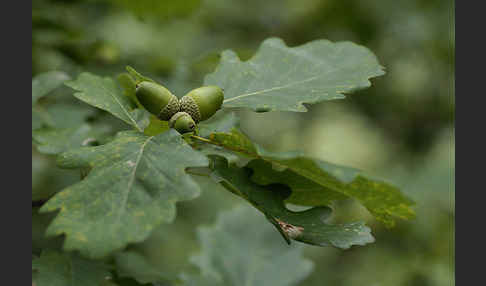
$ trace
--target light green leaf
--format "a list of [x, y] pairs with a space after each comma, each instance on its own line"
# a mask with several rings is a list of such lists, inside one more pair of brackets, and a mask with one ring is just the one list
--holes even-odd
[[168, 277], [163, 273], [148, 262], [146, 258], [141, 254], [135, 251], [127, 251], [118, 253], [114, 256], [116, 265], [117, 272], [119, 277], [127, 277], [134, 278], [138, 282], [142, 284], [154, 282], [161, 282], [168, 281]]
[[188, 167], [204, 167], [208, 165], [207, 158], [187, 145], [176, 131], [172, 130], [151, 138], [135, 131], [120, 132], [111, 143], [94, 147], [85, 147], [59, 154], [58, 163], [63, 168], [92, 168], [86, 178], [78, 183], [66, 188], [52, 198], [41, 208], [41, 212], [61, 210], [47, 230], [48, 235], [66, 234], [64, 249], [69, 250], [77, 249], [85, 256], [94, 258], [103, 257], [115, 250], [121, 249], [129, 243], [139, 242], [145, 239], [158, 224], [170, 222], [175, 218], [175, 202], [195, 198], [199, 193], [199, 187], [184, 170]]
[[155, 82], [154, 80], [145, 76], [144, 76], [138, 72], [133, 68], [129, 66], [126, 66], [126, 69], [130, 76], [131, 75], [135, 80], [135, 84], [137, 84], [143, 81], [146, 81]]
[[128, 97], [124, 95], [121, 89], [112, 78], [107, 77], [103, 78], [99, 76], [85, 72], [80, 74], [76, 80], [64, 83], [78, 92], [74, 93], [75, 97], [91, 105], [109, 112], [135, 128], [141, 133], [144, 129], [139, 125], [131, 112], [136, 106]]
[[32, 107], [37, 101], [37, 100], [43, 96], [48, 94], [55, 89], [62, 85], [62, 83], [70, 79], [70, 76], [63, 72], [59, 71], [52, 71], [44, 73], [38, 75], [32, 79]]
[[325, 246], [331, 245], [336, 247], [345, 249], [355, 245], [363, 245], [373, 242], [374, 238], [370, 233], [370, 229], [361, 222], [357, 222], [337, 225], [332, 225], [325, 222], [331, 213], [331, 209], [327, 207], [316, 207], [300, 212], [294, 212], [287, 209], [284, 204], [284, 200], [291, 192], [287, 189], [279, 186], [275, 187], [263, 187], [252, 182], [250, 178], [250, 173], [248, 169], [234, 167], [230, 167], [224, 159], [215, 159], [213, 178], [233, 193], [247, 200], [256, 208], [263, 212], [269, 221], [273, 224], [286, 240], [289, 244], [291, 239], [314, 245]]
[[263, 217], [253, 210], [245, 206], [239, 206], [234, 209], [220, 214], [214, 226], [198, 228], [198, 237], [201, 243], [201, 253], [191, 259], [200, 269], [202, 275], [193, 277], [186, 274], [181, 277], [189, 285], [201, 285], [195, 282], [203, 281], [202, 285], [213, 285], [238, 286], [250, 285], [259, 286], [282, 286], [295, 285], [309, 275], [313, 268], [312, 262], [302, 256], [302, 245], [286, 245]]
[[330, 201], [346, 198], [355, 198], [362, 204], [379, 220], [389, 226], [394, 226], [395, 218], [408, 219], [413, 218], [415, 214], [412, 208], [413, 202], [403, 194], [395, 187], [379, 179], [373, 179], [356, 169], [333, 164], [307, 157], [297, 152], [281, 153], [268, 152], [253, 144], [247, 137], [237, 130], [234, 130], [230, 133], [212, 133], [208, 140], [203, 138], [199, 141], [218, 145], [253, 159], [261, 159], [253, 162], [248, 166], [254, 169], [253, 181], [263, 185], [278, 183], [289, 185], [292, 189], [292, 194], [287, 201], [300, 204], [313, 206], [322, 205], [328, 205]]
[[289, 48], [280, 38], [271, 38], [264, 41], [255, 56], [243, 63], [231, 49], [222, 53], [221, 61], [215, 72], [206, 76], [205, 85], [217, 85], [224, 89], [225, 97], [223, 107], [230, 108], [249, 108], [258, 112], [277, 111], [290, 111], [303, 112], [307, 111], [303, 103], [314, 104], [325, 100], [342, 99], [344, 95], [370, 86], [370, 78], [385, 74], [383, 68], [379, 64], [374, 54], [364, 47], [350, 42], [340, 42], [334, 43], [327, 40], [316, 40], [297, 47]]
[[40, 257], [32, 260], [32, 270], [37, 272], [32, 282], [37, 286], [84, 286], [89, 285], [95, 286], [99, 285], [101, 286], [106, 277], [111, 277], [107, 267], [103, 262], [88, 260], [71, 253], [61, 253], [49, 250], [43, 252]]

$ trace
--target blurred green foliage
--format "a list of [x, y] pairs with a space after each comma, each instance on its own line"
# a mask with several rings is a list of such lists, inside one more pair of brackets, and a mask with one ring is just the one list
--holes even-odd
[[[423, 0], [371, 1], [347, 0], [250, 0], [133, 1], [101, 0], [34, 0], [32, 4], [32, 64], [33, 76], [45, 71], [62, 70], [74, 77], [82, 70], [112, 76], [122, 73], [127, 64], [168, 86], [179, 98], [191, 89], [201, 85], [204, 75], [215, 68], [222, 50], [230, 48], [236, 51], [243, 60], [250, 58], [264, 39], [273, 36], [281, 37], [288, 45], [293, 46], [321, 38], [337, 41], [352, 41], [365, 46], [375, 53], [387, 72], [385, 76], [372, 80], [372, 86], [341, 100], [310, 106], [307, 113], [274, 112], [268, 113], [238, 112], [243, 130], [262, 146], [275, 151], [301, 150], [318, 158], [359, 168], [394, 181], [417, 202], [417, 219], [401, 223], [391, 230], [385, 229], [353, 201], [341, 202], [333, 220], [342, 222], [365, 218], [372, 228], [377, 241], [373, 244], [344, 251], [328, 248], [304, 247], [306, 255], [315, 262], [314, 272], [299, 285], [388, 285], [425, 286], [454, 285], [454, 156], [454, 70], [455, 60], [454, 1]], [[147, 241], [130, 247], [167, 275], [174, 276], [189, 265], [188, 257], [199, 249], [195, 229], [199, 224], [212, 224], [221, 210], [229, 209], [242, 201], [220, 187], [204, 188], [205, 178], [197, 178], [204, 190], [202, 196], [194, 200], [178, 204], [178, 215], [174, 224], [162, 225]], [[44, 198], [79, 179], [79, 174], [55, 168], [55, 158], [38, 153], [33, 147], [32, 154], [33, 198]], [[68, 88], [62, 88], [40, 101], [45, 105], [68, 110], [82, 110], [87, 122], [100, 121], [111, 127], [112, 134], [127, 127], [98, 110], [87, 110], [84, 104], [71, 98]], [[33, 227], [38, 235], [50, 217], [33, 220]], [[46, 245], [37, 234], [33, 246]]]

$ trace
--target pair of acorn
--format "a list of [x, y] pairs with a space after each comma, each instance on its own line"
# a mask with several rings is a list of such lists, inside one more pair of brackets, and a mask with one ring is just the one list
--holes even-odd
[[136, 96], [141, 105], [149, 112], [157, 116], [160, 120], [169, 121], [169, 126], [175, 129], [182, 134], [194, 131], [196, 127], [196, 124], [209, 118], [213, 115], [220, 109], [223, 102], [224, 96], [223, 90], [217, 86], [204, 86], [192, 90], [180, 99], [180, 100], [167, 89], [163, 86], [154, 82], [147, 81], [143, 81], [137, 84], [136, 91]]

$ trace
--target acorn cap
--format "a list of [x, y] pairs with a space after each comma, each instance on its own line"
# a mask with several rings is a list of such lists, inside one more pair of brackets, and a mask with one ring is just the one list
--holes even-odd
[[179, 111], [180, 107], [179, 101], [176, 96], [171, 93], [168, 89], [161, 85], [156, 83], [147, 81], [143, 81], [138, 84], [136, 90], [136, 96], [142, 106], [146, 109], [151, 113], [157, 116], [159, 119], [167, 121], [176, 113]]
[[196, 124], [192, 118], [188, 113], [184, 112], [176, 112], [172, 117], [169, 122], [169, 126], [172, 128], [176, 129], [178, 132], [182, 134], [194, 131], [196, 126]]
[[195, 121], [196, 123], [205, 120], [209, 118], [216, 113], [216, 111], [220, 109], [224, 99], [224, 95], [223, 91], [220, 87], [216, 86], [202, 86], [204, 87], [197, 88], [191, 91], [180, 99], [180, 110], [189, 113]]

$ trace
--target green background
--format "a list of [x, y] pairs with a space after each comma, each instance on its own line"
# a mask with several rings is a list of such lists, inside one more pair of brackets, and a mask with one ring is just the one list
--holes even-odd
[[[430, 0], [365, 1], [353, 0], [265, 0], [117, 1], [111, 0], [68, 1], [34, 0], [32, 14], [32, 76], [51, 70], [62, 70], [75, 77], [81, 70], [111, 76], [123, 72], [126, 65], [131, 65], [142, 73], [161, 82], [179, 97], [202, 84], [204, 75], [214, 70], [221, 50], [232, 49], [243, 59], [250, 58], [265, 38], [279, 36], [291, 47], [322, 38], [335, 41], [352, 41], [371, 49], [386, 69], [386, 75], [372, 80], [372, 87], [353, 94], [344, 99], [309, 106], [306, 113], [279, 112], [261, 113], [238, 111], [243, 131], [259, 144], [273, 151], [301, 150], [308, 154], [331, 162], [352, 166], [395, 182], [405, 193], [416, 201], [417, 219], [400, 223], [394, 229], [386, 229], [363, 208], [353, 201], [341, 202], [334, 219], [342, 222], [364, 219], [372, 229], [376, 242], [363, 247], [355, 246], [348, 250], [305, 246], [305, 256], [315, 262], [314, 271], [298, 285], [371, 285], [454, 285], [454, 159], [454, 63], [454, 2]], [[214, 188], [212, 183], [197, 199], [178, 204], [177, 218], [173, 224], [163, 225], [153, 233], [147, 241], [130, 247], [143, 254], [154, 267], [171, 276], [189, 266], [189, 256], [197, 252], [200, 245], [197, 240], [195, 228], [202, 224], [213, 224], [218, 213], [244, 202], [222, 188]], [[32, 148], [32, 193], [43, 194], [54, 193], [78, 180], [80, 173], [55, 168], [55, 158], [39, 153]], [[33, 252], [46, 244], [37, 236], [50, 217], [33, 220]], [[128, 127], [100, 111], [95, 111], [95, 116], [111, 127], [112, 133]], [[70, 89], [62, 88], [44, 101], [70, 101]], [[202, 186], [210, 183], [198, 178]]]

